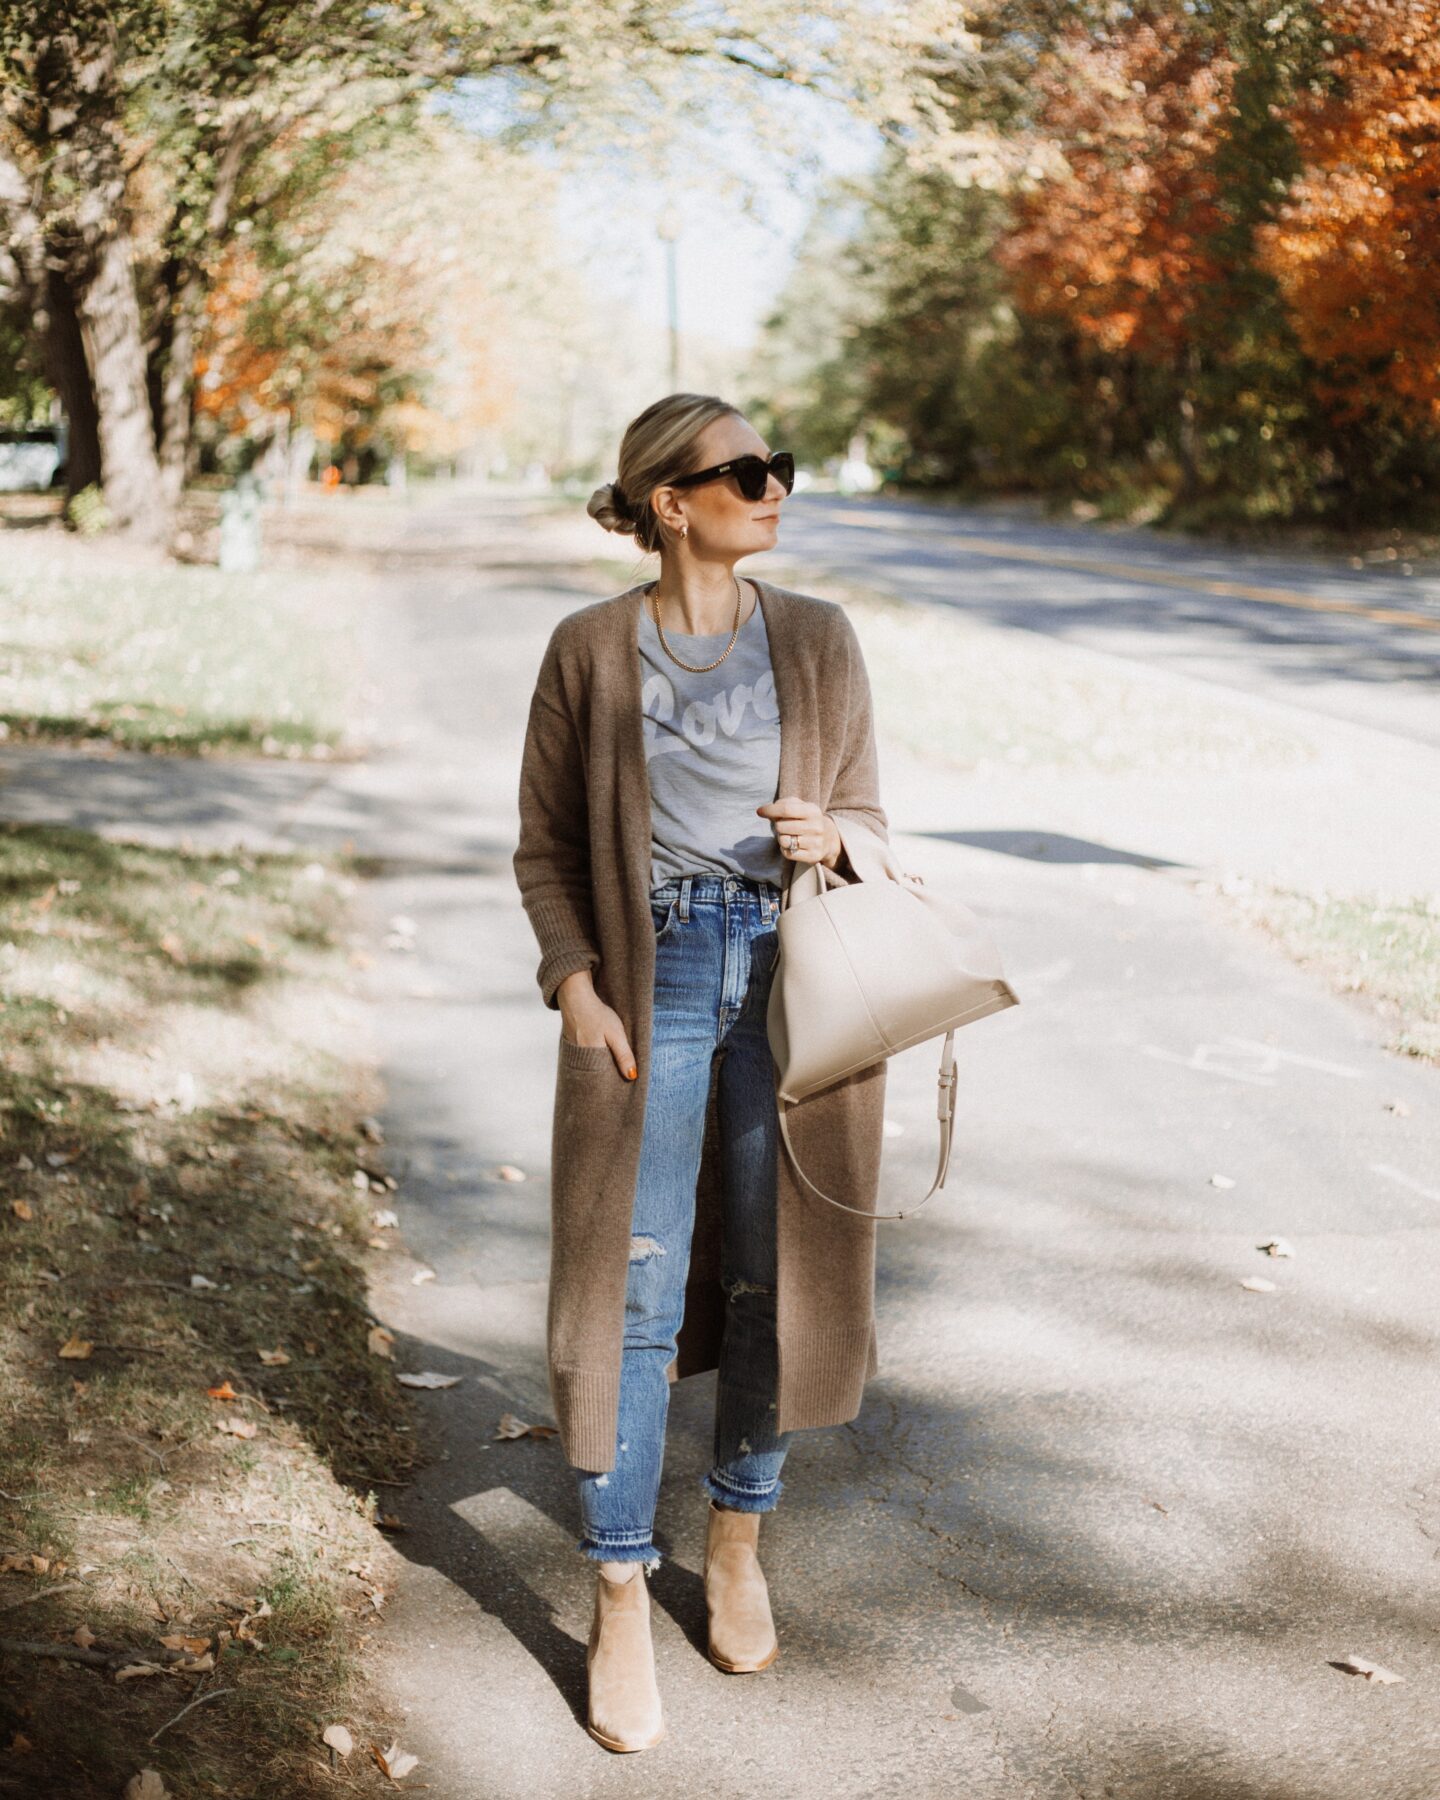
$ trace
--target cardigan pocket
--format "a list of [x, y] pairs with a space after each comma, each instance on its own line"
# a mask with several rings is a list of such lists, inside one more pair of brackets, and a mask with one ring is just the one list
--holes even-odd
[[599, 1071], [607, 1067], [617, 1069], [613, 1053], [608, 1045], [590, 1046], [573, 1043], [561, 1033], [560, 1040], [560, 1058], [562, 1065], [581, 1073]]

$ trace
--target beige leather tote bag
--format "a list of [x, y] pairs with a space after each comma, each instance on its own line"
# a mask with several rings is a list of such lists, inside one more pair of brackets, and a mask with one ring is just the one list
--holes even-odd
[[776, 1066], [780, 1128], [787, 1153], [805, 1186], [832, 1205], [866, 1218], [901, 1219], [907, 1212], [870, 1213], [835, 1200], [810, 1181], [797, 1161], [788, 1126], [787, 1107], [843, 1078], [910, 1047], [944, 1033], [938, 1080], [939, 1155], [935, 1179], [913, 1212], [945, 1184], [955, 1116], [954, 1030], [1020, 1001], [1003, 975], [997, 948], [986, 925], [964, 904], [927, 890], [922, 880], [901, 870], [889, 845], [868, 832], [862, 870], [879, 878], [846, 882], [820, 864], [791, 865], [778, 920], [779, 952], [768, 1003], [767, 1034]]

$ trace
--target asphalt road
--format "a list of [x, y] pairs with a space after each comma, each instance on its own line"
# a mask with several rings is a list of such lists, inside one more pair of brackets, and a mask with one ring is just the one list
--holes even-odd
[[1373, 561], [1356, 571], [1345, 558], [1306, 558], [1282, 551], [1242, 550], [1119, 527], [1046, 522], [1022, 507], [956, 508], [921, 502], [804, 494], [792, 497], [783, 511], [782, 561], [804, 572], [828, 571], [861, 581], [871, 577], [907, 598], [956, 607], [1009, 628], [1031, 630], [1305, 707], [1324, 715], [1378, 728], [1431, 747], [1440, 747], [1440, 571], [1431, 563], [1406, 574], [1402, 562]]

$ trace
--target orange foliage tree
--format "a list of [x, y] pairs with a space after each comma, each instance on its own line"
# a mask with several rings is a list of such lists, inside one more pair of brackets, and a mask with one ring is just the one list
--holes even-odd
[[1194, 313], [1220, 290], [1222, 273], [1211, 249], [1222, 221], [1214, 155], [1230, 100], [1235, 64], [1217, 39], [1173, 12], [1160, 9], [1138, 14], [1113, 34], [1069, 32], [1041, 66], [1037, 131], [1060, 152], [1066, 170], [1017, 197], [1012, 228], [997, 247], [999, 260], [1009, 273], [1015, 300], [1024, 312], [1062, 317], [1103, 350], [1169, 360], [1189, 336]]
[[1275, 221], [1258, 233], [1265, 260], [1284, 293], [1303, 346], [1319, 366], [1316, 386], [1340, 420], [1357, 418], [1381, 402], [1426, 430], [1440, 429], [1440, 0], [1334, 0], [1326, 16], [1333, 48], [1328, 60], [1331, 80], [1296, 103], [1291, 122], [1306, 166]]

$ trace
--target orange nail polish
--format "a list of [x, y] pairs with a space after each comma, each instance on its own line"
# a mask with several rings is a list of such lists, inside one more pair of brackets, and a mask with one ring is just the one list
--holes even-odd
[[626, 1071], [626, 1078], [629, 1080], [635, 1080], [637, 1077], [637, 1072], [636, 1068], [632, 1067]]

